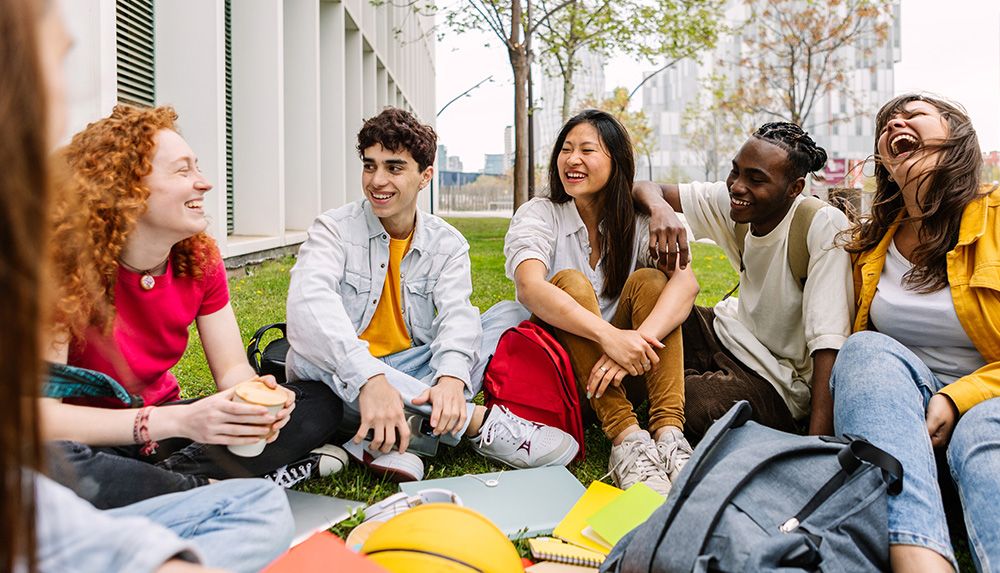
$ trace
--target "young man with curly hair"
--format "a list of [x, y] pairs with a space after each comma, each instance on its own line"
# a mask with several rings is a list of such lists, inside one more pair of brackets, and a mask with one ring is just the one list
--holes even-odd
[[523, 420], [501, 407], [489, 409], [471, 402], [481, 387], [483, 370], [501, 332], [512, 322], [503, 307], [495, 307], [481, 317], [470, 301], [472, 289], [469, 245], [459, 232], [445, 221], [417, 208], [418, 195], [432, 180], [437, 137], [433, 129], [402, 109], [389, 108], [365, 122], [358, 136], [357, 150], [362, 161], [364, 199], [326, 212], [313, 223], [293, 269], [287, 307], [290, 348], [287, 365], [289, 380], [323, 380], [345, 401], [345, 419], [356, 436], [345, 446], [353, 457], [373, 469], [399, 478], [421, 479], [424, 464], [407, 449], [412, 437], [408, 417], [418, 412], [429, 417], [430, 433], [453, 446], [464, 436], [470, 439], [476, 452], [515, 467], [565, 465], [575, 456], [578, 446], [572, 437], [560, 430]]

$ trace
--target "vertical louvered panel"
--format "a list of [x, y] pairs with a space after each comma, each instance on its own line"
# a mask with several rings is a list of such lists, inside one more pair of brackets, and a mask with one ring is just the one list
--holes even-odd
[[233, 128], [232, 65], [232, 47], [231, 0], [225, 0], [225, 106], [226, 128], [226, 199], [227, 209], [226, 213], [227, 229], [227, 234], [232, 235], [234, 231], [234, 194], [233, 177], [234, 173]]
[[151, 107], [155, 105], [155, 48], [153, 0], [116, 0], [117, 65], [118, 101], [140, 106]]

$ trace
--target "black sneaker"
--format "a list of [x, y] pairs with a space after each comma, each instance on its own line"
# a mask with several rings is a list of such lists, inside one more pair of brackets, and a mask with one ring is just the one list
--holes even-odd
[[346, 452], [338, 446], [330, 444], [326, 444], [313, 450], [304, 458], [281, 467], [261, 477], [270, 480], [281, 487], [289, 488], [307, 479], [318, 477], [325, 477], [341, 471], [348, 464], [348, 457]]

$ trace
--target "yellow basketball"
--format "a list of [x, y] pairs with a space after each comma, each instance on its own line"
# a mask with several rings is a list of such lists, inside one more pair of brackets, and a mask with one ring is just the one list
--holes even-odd
[[471, 509], [446, 503], [420, 505], [392, 518], [375, 530], [363, 545], [361, 552], [392, 573], [426, 572], [455, 573], [507, 573], [523, 571], [520, 556], [508, 538], [488, 519]]

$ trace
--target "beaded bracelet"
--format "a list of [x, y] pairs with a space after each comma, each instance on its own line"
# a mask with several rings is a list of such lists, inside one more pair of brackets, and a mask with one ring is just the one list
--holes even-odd
[[148, 406], [139, 410], [134, 421], [133, 432], [133, 442], [137, 444], [143, 444], [140, 453], [144, 456], [154, 455], [159, 444], [150, 438], [148, 423], [150, 414], [153, 408]]

